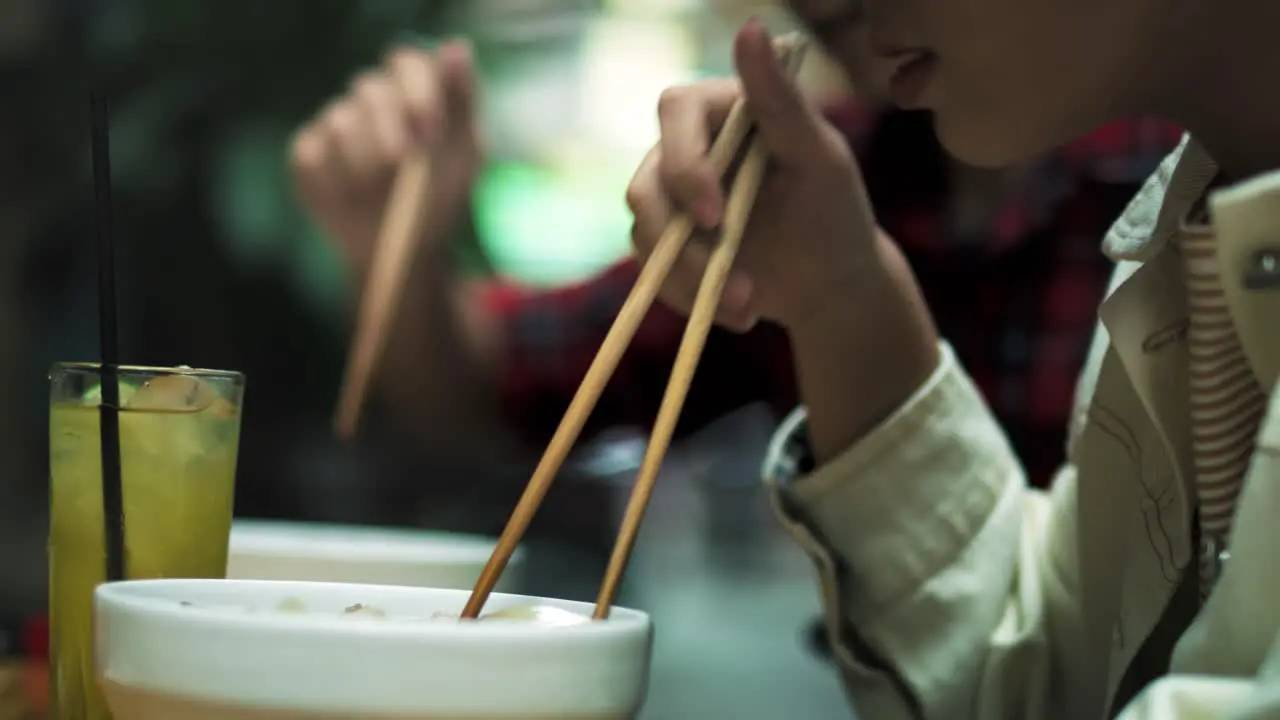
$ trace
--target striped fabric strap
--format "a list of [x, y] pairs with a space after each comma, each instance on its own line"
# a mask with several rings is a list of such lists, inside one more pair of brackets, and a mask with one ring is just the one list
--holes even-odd
[[1217, 578], [1220, 559], [1228, 545], [1232, 519], [1267, 401], [1241, 348], [1221, 285], [1214, 235], [1206, 228], [1185, 229], [1180, 243], [1184, 264], [1190, 322], [1188, 331], [1190, 408], [1194, 463], [1201, 534], [1200, 571], [1202, 598], [1207, 596]]

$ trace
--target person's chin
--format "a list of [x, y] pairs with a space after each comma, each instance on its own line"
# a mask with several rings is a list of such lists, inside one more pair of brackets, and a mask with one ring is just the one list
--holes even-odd
[[1021, 162], [1036, 154], [1039, 149], [1030, 147], [1015, 133], [1007, 132], [1008, 124], [991, 117], [962, 116], [958, 113], [935, 111], [933, 115], [935, 131], [941, 144], [949, 154], [961, 162], [975, 167], [999, 169]]

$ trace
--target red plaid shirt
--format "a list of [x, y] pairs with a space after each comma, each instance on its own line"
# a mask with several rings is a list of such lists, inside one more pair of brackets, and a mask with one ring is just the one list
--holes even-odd
[[[1063, 459], [1063, 441], [1077, 374], [1084, 358], [1111, 267], [1098, 248], [1103, 234], [1146, 177], [1178, 140], [1181, 132], [1165, 123], [1142, 120], [1112, 124], [1068, 145], [1039, 163], [983, 232], [961, 238], [946, 223], [948, 163], [926, 115], [895, 112], [870, 121], [851, 107], [830, 113], [857, 151], [880, 223], [900, 243], [915, 269], [942, 334], [953, 346], [1007, 430], [1033, 481], [1043, 485]], [[498, 282], [485, 289], [487, 308], [502, 320], [505, 331], [500, 383], [504, 409], [534, 444], [548, 441], [637, 275], [635, 265], [628, 260], [587, 282], [546, 292]], [[781, 414], [797, 403], [789, 344], [779, 327], [763, 326], [743, 336], [715, 330], [708, 342], [679, 430], [690, 431], [744, 404], [766, 400]], [[618, 425], [647, 425], [656, 413], [684, 327], [683, 319], [664, 307], [654, 307], [600, 402], [588, 432]]]

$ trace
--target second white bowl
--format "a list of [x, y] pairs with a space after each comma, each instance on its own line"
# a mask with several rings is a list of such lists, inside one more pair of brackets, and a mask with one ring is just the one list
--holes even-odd
[[[497, 541], [485, 537], [414, 529], [237, 519], [232, 527], [227, 573], [229, 579], [314, 581], [463, 589], [473, 588]], [[522, 553], [518, 551], [504, 572], [498, 590], [519, 590]]]

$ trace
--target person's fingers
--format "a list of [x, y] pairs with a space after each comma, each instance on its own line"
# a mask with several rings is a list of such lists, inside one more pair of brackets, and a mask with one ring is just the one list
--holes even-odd
[[[676, 260], [659, 290], [658, 296], [662, 302], [683, 314], [689, 314], [695, 301], [700, 283], [710, 257], [710, 248], [706, 244], [690, 241]], [[645, 240], [632, 240], [638, 249], [645, 244]], [[641, 262], [648, 262], [648, 255], [640, 257]], [[654, 241], [649, 239], [648, 243], [651, 248]], [[633, 227], [633, 234], [640, 231]]]
[[661, 173], [665, 190], [680, 207], [691, 214], [697, 223], [704, 227], [713, 227], [720, 222], [724, 201], [720, 180], [707, 155], [712, 140], [740, 92], [737, 81], [718, 80], [667, 89], [660, 97], [658, 111], [661, 130]]
[[315, 174], [317, 186], [323, 186], [331, 198], [339, 198], [349, 194], [354, 181], [347, 163], [341, 150], [344, 129], [353, 124], [356, 113], [347, 98], [344, 97], [330, 103], [320, 114], [314, 124], [314, 132], [322, 148], [321, 157], [322, 164]]
[[737, 34], [734, 45], [734, 57], [749, 109], [763, 139], [773, 156], [782, 164], [802, 164], [824, 159], [826, 149], [820, 124], [793, 80], [787, 76], [778, 60], [774, 44], [764, 26], [755, 20], [748, 22]]
[[323, 122], [330, 147], [329, 165], [334, 183], [342, 183], [345, 192], [357, 192], [371, 181], [381, 165], [377, 145], [371, 129], [355, 99], [350, 95], [328, 109]]
[[[672, 208], [661, 182], [661, 153], [656, 147], [646, 155], [627, 190], [626, 201], [634, 216], [631, 237], [636, 256], [640, 263], [647, 262], [673, 216]], [[696, 282], [689, 283], [688, 276], [697, 277], [706, 260], [706, 254], [694, 248], [677, 261], [659, 293], [660, 300], [683, 313], [687, 313], [691, 307], [696, 293]]]
[[[736, 266], [730, 273], [722, 290], [716, 312], [716, 323], [731, 330], [742, 332], [750, 329], [758, 320], [752, 308], [753, 296], [753, 284], [748, 276]], [[721, 234], [717, 231], [699, 231], [689, 242], [684, 253], [696, 260], [696, 268], [691, 268], [688, 272], [697, 274], [688, 281], [695, 289], [695, 294], [704, 280], [712, 257]]]
[[440, 87], [438, 69], [430, 54], [417, 49], [404, 48], [392, 51], [385, 63], [385, 67], [398, 88], [407, 117], [408, 123], [417, 137], [428, 143], [434, 143], [440, 139], [444, 124], [443, 93]]
[[404, 110], [398, 89], [393, 81], [384, 73], [368, 73], [359, 77], [353, 85], [353, 98], [361, 114], [363, 124], [370, 136], [372, 157], [371, 162], [377, 165], [379, 171], [388, 172], [399, 163], [408, 150], [410, 142], [409, 132], [403, 118]]
[[464, 40], [454, 40], [441, 46], [437, 54], [437, 59], [445, 103], [446, 122], [452, 137], [474, 139], [478, 132], [478, 92], [470, 46]]
[[[695, 237], [688, 241], [659, 292], [660, 300], [686, 314], [691, 311], [706, 276], [714, 246], [714, 233], [709, 237]], [[746, 276], [735, 270], [730, 276], [723, 290], [716, 312], [716, 323], [737, 332], [744, 332], [754, 326], [758, 320], [751, 308], [752, 284]]]
[[346, 99], [331, 104], [296, 135], [291, 150], [291, 162], [296, 192], [308, 211], [343, 247], [352, 261], [359, 265], [364, 253], [364, 249], [351, 243], [359, 242], [358, 237], [342, 231], [345, 210], [353, 199], [361, 197], [365, 189], [356, 178], [352, 177], [348, 164], [341, 155], [339, 147], [341, 138], [333, 131], [334, 126], [343, 127], [342, 118], [352, 106]]
[[294, 138], [290, 150], [290, 165], [297, 192], [304, 202], [314, 205], [321, 202], [332, 194], [328, 166], [328, 156], [329, 148], [322, 124], [317, 120], [303, 127]]
[[[627, 191], [627, 203], [634, 215], [632, 241], [640, 262], [646, 262], [669, 225], [674, 213], [661, 182], [661, 152], [654, 148], [643, 161]], [[700, 233], [689, 239], [659, 294], [663, 302], [683, 312], [691, 309], [704, 275], [713, 245]], [[750, 311], [751, 291], [750, 283], [740, 273], [734, 272], [726, 286], [717, 314], [717, 321], [734, 330], [744, 331], [754, 325], [755, 320]], [[715, 236], [712, 232], [709, 239], [714, 240]]]
[[625, 200], [634, 217], [632, 239], [640, 258], [646, 258], [650, 254], [672, 214], [670, 204], [662, 186], [660, 173], [661, 153], [655, 148], [650, 150], [642, 160], [626, 191]]

